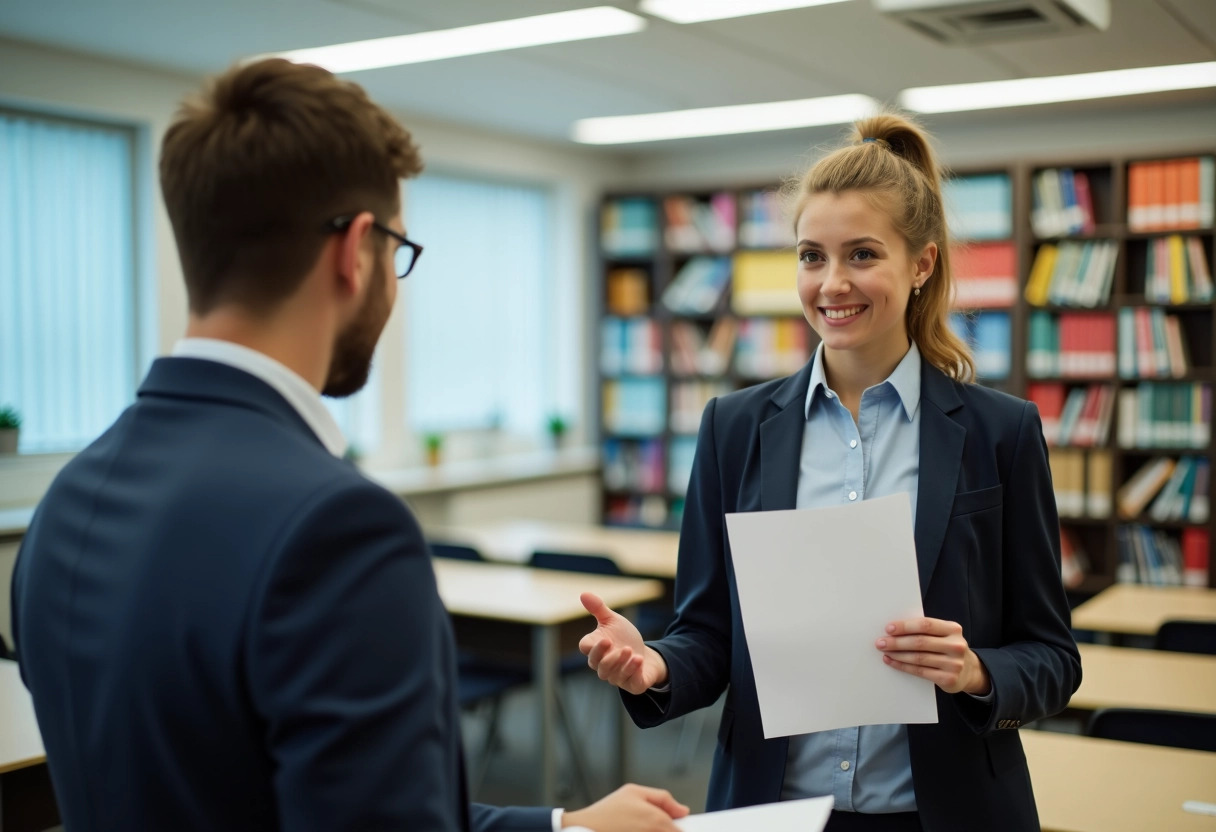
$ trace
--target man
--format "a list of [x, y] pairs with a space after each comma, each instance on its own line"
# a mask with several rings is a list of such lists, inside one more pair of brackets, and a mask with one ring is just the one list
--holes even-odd
[[133, 404], [107, 432], [66, 466], [43, 500], [24, 540], [13, 579], [14, 631], [66, 827], [73, 830], [546, 830], [583, 824], [598, 830], [675, 829], [670, 818], [688, 812], [665, 792], [630, 785], [579, 813], [467, 805], [455, 691], [453, 645], [421, 532], [405, 505], [339, 459], [345, 445], [318, 394], [350, 395], [365, 383], [376, 343], [394, 303], [398, 278], [407, 275], [422, 248], [406, 238], [400, 215], [399, 182], [422, 168], [410, 135], [358, 88], [320, 69], [273, 59], [230, 70], [179, 112], [163, 141], [159, 178], [180, 254], [190, 305], [188, 334], [170, 357], [155, 361]]

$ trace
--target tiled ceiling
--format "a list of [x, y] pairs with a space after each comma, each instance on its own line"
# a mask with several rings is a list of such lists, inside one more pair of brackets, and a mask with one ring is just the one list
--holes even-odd
[[[352, 75], [378, 99], [394, 108], [445, 121], [541, 138], [564, 140], [577, 118], [858, 92], [889, 102], [905, 87], [1177, 63], [1216, 60], [1216, 0], [1112, 0], [1112, 24], [1108, 30], [986, 45], [943, 46], [876, 12], [869, 0], [850, 0], [832, 5], [683, 26], [656, 19], [638, 34], [356, 73]], [[602, 4], [605, 0], [204, 0], [42, 0], [0, 3], [0, 35], [194, 74], [211, 73], [252, 54], [435, 29]], [[636, 11], [636, 0], [617, 0], [610, 4]]]

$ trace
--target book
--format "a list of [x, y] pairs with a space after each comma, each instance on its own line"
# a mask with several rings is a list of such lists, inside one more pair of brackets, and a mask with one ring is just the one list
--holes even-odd
[[1109, 517], [1112, 509], [1113, 476], [1113, 461], [1111, 452], [1103, 450], [1093, 450], [1087, 456], [1086, 485], [1086, 512], [1090, 517], [1099, 518]]
[[802, 315], [802, 309], [796, 288], [797, 258], [792, 250], [771, 252], [763, 251], [743, 251], [735, 253], [733, 259], [733, 279], [731, 307], [734, 313], [741, 316], [764, 315]]
[[1203, 587], [1208, 586], [1208, 579], [1211, 548], [1210, 531], [1205, 528], [1191, 527], [1183, 530], [1181, 534], [1181, 543], [1183, 566], [1183, 583], [1188, 586]]
[[1062, 527], [1060, 531], [1061, 545], [1061, 574], [1063, 583], [1066, 588], [1075, 589], [1081, 585], [1090, 568], [1089, 560], [1084, 550], [1071, 530]]
[[1115, 497], [1115, 504], [1120, 516], [1126, 518], [1134, 518], [1141, 514], [1146, 506], [1161, 489], [1173, 473], [1175, 461], [1169, 457], [1159, 456], [1148, 461], [1117, 490]]

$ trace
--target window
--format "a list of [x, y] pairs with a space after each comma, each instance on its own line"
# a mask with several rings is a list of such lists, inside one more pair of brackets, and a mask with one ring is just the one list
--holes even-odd
[[546, 188], [427, 174], [407, 185], [406, 222], [408, 236], [426, 247], [415, 270], [402, 286], [406, 331], [406, 411], [409, 427], [418, 433], [499, 428], [512, 433], [536, 436], [544, 432], [546, 418], [558, 408], [559, 361], [575, 352], [559, 342], [559, 306], [552, 265], [553, 198]]
[[22, 414], [21, 452], [76, 451], [101, 433], [133, 399], [138, 368], [134, 241], [133, 130], [0, 110], [0, 404], [13, 404]]

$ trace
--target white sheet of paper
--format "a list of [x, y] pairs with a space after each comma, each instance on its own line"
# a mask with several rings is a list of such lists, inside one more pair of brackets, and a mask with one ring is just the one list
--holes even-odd
[[765, 739], [868, 724], [936, 723], [938, 718], [933, 683], [886, 666], [875, 643], [890, 622], [923, 615], [909, 495], [904, 493], [827, 508], [726, 514], [726, 518], [744, 628], [752, 661]]
[[827, 823], [834, 804], [833, 796], [826, 796], [753, 806], [689, 816], [675, 821], [675, 826], [685, 832], [822, 832]]

